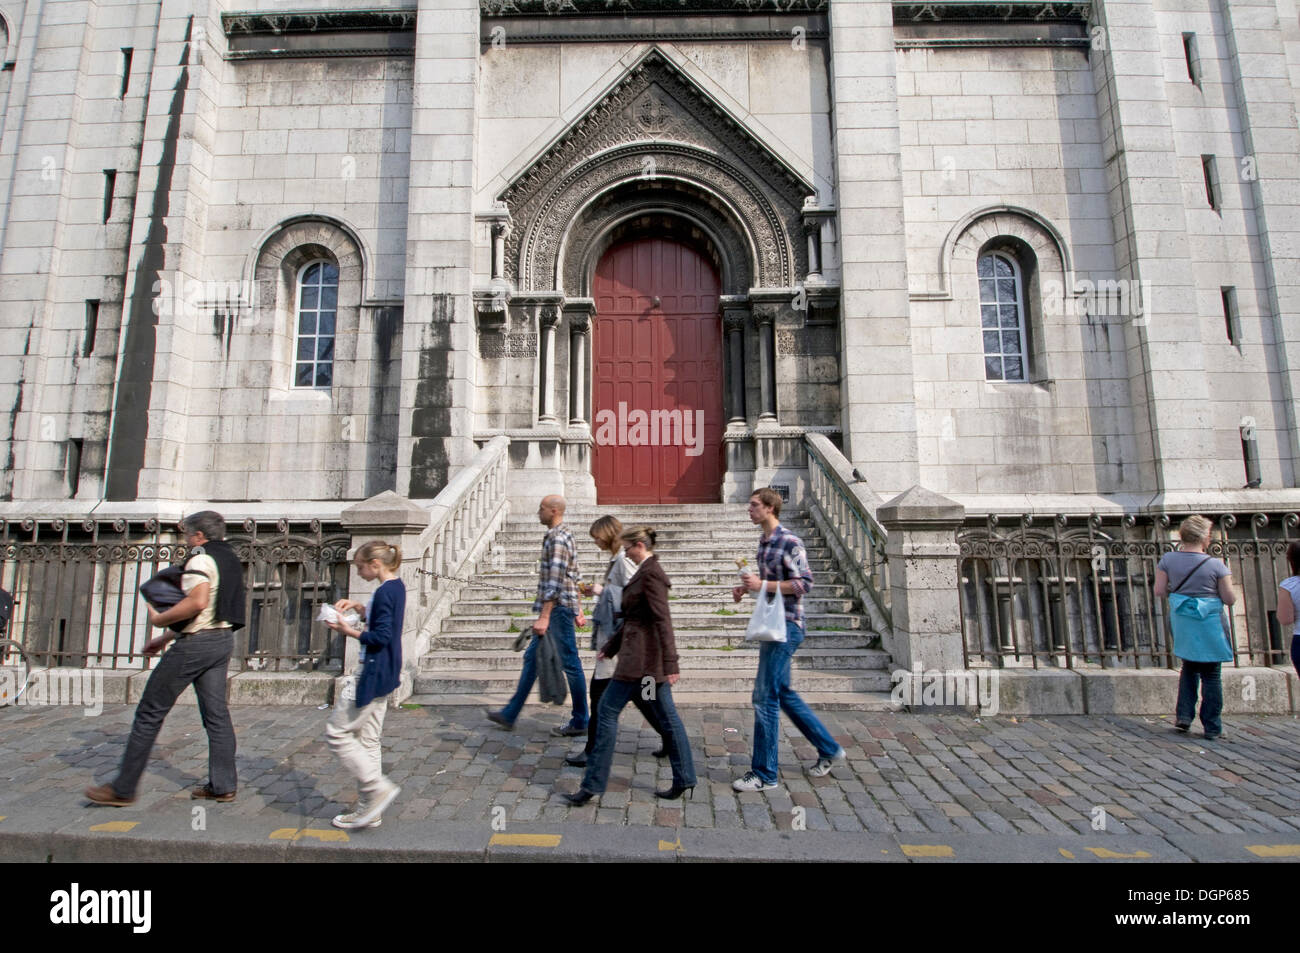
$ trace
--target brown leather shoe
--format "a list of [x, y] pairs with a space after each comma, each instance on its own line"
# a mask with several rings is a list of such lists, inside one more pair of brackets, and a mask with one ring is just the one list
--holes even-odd
[[191, 790], [191, 799], [209, 799], [214, 800], [220, 803], [226, 803], [233, 802], [236, 797], [236, 792], [232, 792], [220, 794], [215, 793], [209, 784], [205, 784]]
[[104, 784], [88, 787], [84, 793], [85, 797], [92, 802], [101, 805], [118, 807], [129, 806], [135, 803], [135, 798], [123, 798], [117, 795], [110, 784]]

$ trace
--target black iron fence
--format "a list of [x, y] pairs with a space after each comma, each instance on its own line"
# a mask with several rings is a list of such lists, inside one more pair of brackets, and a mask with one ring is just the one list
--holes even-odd
[[[0, 522], [0, 587], [12, 593], [16, 600], [6, 636], [18, 643], [33, 665], [141, 668], [151, 664], [139, 651], [151, 635], [145, 604], [138, 594], [139, 584], [167, 565], [184, 560], [188, 552], [176, 527], [164, 527], [156, 520], [24, 520]], [[348, 595], [350, 536], [339, 528], [318, 522], [249, 521], [229, 526], [227, 538], [244, 565], [247, 625], [236, 634], [235, 657], [241, 669], [274, 671], [341, 670], [344, 638], [315, 619], [320, 606]], [[0, 664], [12, 661], [0, 653]]]
[[[966, 664], [1074, 667], [1085, 663], [1110, 667], [1176, 667], [1166, 601], [1153, 596], [1156, 565], [1163, 554], [1177, 547], [1176, 526], [1186, 514], [1161, 514], [1104, 518], [1095, 514], [1083, 520], [1058, 516], [1050, 520], [993, 517], [967, 523], [958, 533], [963, 644]], [[1227, 562], [1239, 600], [1228, 612], [1236, 665], [1264, 666], [1288, 663], [1289, 634], [1281, 631], [1275, 615], [1278, 583], [1290, 575], [1284, 554], [1289, 543], [1298, 539], [1299, 514], [1204, 514], [1215, 523], [1209, 553]]]

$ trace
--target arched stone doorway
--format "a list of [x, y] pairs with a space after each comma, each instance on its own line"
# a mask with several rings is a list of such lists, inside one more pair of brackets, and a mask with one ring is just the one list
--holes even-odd
[[590, 283], [594, 309], [591, 346], [592, 382], [593, 475], [599, 504], [716, 502], [720, 499], [724, 467], [723, 349], [719, 298], [722, 280], [710, 259], [689, 244], [660, 237], [634, 237], [608, 247], [596, 266]]

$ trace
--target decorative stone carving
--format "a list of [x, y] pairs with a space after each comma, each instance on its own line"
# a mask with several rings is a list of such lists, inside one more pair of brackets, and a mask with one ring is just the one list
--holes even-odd
[[704, 195], [740, 224], [757, 253], [757, 283], [765, 287], [789, 287], [806, 272], [807, 250], [802, 219], [803, 200], [813, 189], [657, 51], [651, 52], [501, 194], [518, 226], [506, 240], [506, 276], [522, 290], [551, 290], [569, 276], [557, 271], [557, 252], [578, 211], [594, 198], [627, 182], [642, 187], [641, 203], [657, 208], [654, 193], [694, 192], [696, 206]]
[[538, 351], [538, 335], [533, 332], [511, 332], [483, 334], [480, 339], [480, 356], [487, 359], [516, 358], [536, 358]]
[[777, 341], [779, 352], [784, 355], [799, 356], [837, 356], [838, 350], [835, 329], [827, 327], [814, 327], [794, 330], [784, 329], [777, 331]]

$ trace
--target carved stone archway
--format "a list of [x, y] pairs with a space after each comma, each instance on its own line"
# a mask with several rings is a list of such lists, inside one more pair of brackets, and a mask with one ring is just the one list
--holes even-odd
[[500, 195], [516, 224], [505, 244], [505, 276], [521, 294], [560, 291], [571, 295], [579, 292], [565, 240], [580, 216], [615, 202], [627, 213], [639, 202], [647, 206], [675, 199], [705, 217], [715, 216], [719, 236], [736, 251], [747, 245], [750, 262], [749, 286], [727, 291], [741, 294], [752, 288], [790, 288], [808, 272], [802, 213], [804, 200], [816, 191], [656, 49], [647, 54], [634, 68]]

